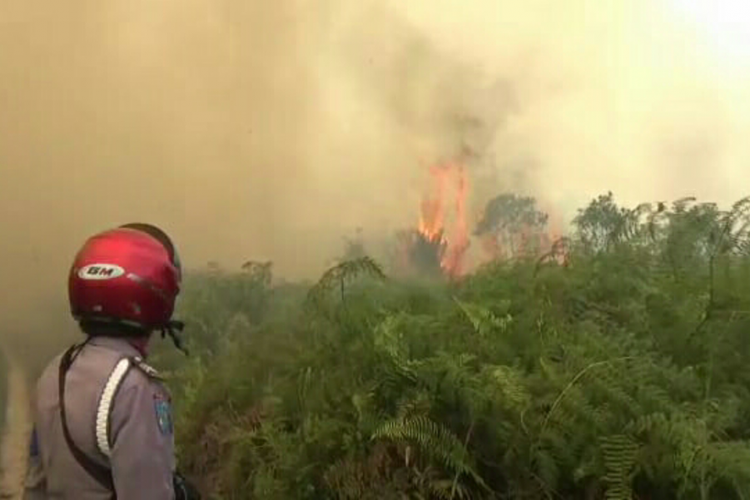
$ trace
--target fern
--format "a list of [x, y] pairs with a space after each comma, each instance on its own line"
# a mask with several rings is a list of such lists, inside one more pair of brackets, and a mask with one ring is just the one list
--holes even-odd
[[[688, 199], [622, 208], [607, 194], [580, 212], [574, 233], [564, 240], [564, 261], [526, 251], [523, 258], [497, 259], [459, 281], [400, 282], [401, 277], [386, 279], [381, 266], [365, 256], [344, 262], [328, 270], [315, 285], [270, 281], [270, 264], [252, 264], [237, 274], [214, 269], [190, 275], [180, 310], [192, 323], [190, 346], [199, 355], [187, 363], [157, 351], [157, 364], [166, 363], [174, 384], [181, 465], [192, 475], [202, 477], [217, 498], [363, 498], [457, 498], [530, 500], [568, 498], [694, 498], [704, 500], [750, 499], [750, 345], [746, 340], [750, 319], [750, 198], [725, 209]], [[509, 234], [510, 240], [521, 241], [523, 235]]]
[[467, 450], [457, 437], [453, 433], [443, 426], [426, 417], [413, 417], [404, 419], [397, 419], [386, 423], [372, 435], [372, 439], [386, 439], [397, 442], [408, 442], [416, 444], [421, 452], [428, 458], [436, 461], [442, 465], [448, 470], [458, 474], [470, 476], [477, 484], [487, 487], [474, 468]]
[[504, 318], [498, 318], [489, 310], [478, 305], [463, 302], [456, 298], [455, 301], [471, 323], [477, 334], [484, 337], [488, 336], [491, 332], [496, 331], [501, 333], [507, 330], [509, 325], [512, 320], [511, 316], [506, 314]]
[[603, 479], [607, 485], [606, 496], [607, 500], [632, 500], [632, 488], [631, 483], [639, 449], [638, 444], [629, 436], [621, 434], [601, 437], [600, 442], [606, 473]]
[[328, 293], [335, 289], [339, 290], [341, 298], [343, 301], [346, 281], [361, 276], [369, 276], [381, 280], [386, 279], [386, 275], [378, 263], [368, 256], [364, 256], [354, 259], [344, 261], [334, 266], [326, 271], [319, 280], [310, 290], [308, 294], [308, 300], [314, 303], [320, 303]]

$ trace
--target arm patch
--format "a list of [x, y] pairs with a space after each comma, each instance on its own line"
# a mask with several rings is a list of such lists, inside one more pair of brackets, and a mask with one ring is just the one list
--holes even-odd
[[159, 394], [154, 394], [153, 398], [156, 417], [159, 429], [164, 436], [171, 436], [173, 433], [173, 422], [171, 404], [169, 400], [165, 395]]

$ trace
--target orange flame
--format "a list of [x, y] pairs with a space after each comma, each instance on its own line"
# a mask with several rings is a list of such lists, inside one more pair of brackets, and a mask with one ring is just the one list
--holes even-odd
[[430, 168], [430, 172], [436, 184], [435, 195], [422, 201], [418, 230], [424, 237], [431, 241], [435, 241], [441, 237], [445, 221], [445, 209], [444, 204], [449, 180], [448, 176], [450, 172], [445, 166], [437, 165]]
[[[466, 206], [466, 201], [468, 194], [468, 181], [464, 166], [457, 163], [448, 163], [441, 165], [435, 165], [430, 168], [430, 173], [435, 183], [435, 194], [422, 201], [418, 229], [419, 233], [429, 241], [446, 244], [446, 251], [442, 258], [441, 265], [445, 273], [454, 278], [463, 275], [463, 261], [465, 253], [469, 246], [469, 239]], [[446, 230], [446, 202], [452, 173], [455, 182], [455, 220], [450, 236], [445, 236]]]

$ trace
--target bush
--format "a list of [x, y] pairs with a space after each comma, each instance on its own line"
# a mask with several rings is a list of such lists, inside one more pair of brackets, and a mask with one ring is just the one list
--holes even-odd
[[750, 495], [750, 341], [750, 266], [745, 199], [725, 212], [712, 205], [681, 200], [672, 205], [643, 206], [630, 210], [616, 206], [611, 194], [594, 200], [575, 220], [576, 232], [564, 243], [565, 259], [548, 255], [516, 255], [513, 260], [492, 262], [459, 282], [407, 282], [386, 278], [377, 263], [364, 256], [346, 261], [328, 271], [317, 284], [271, 284], [270, 270], [227, 274], [213, 270], [192, 275], [180, 310], [190, 325], [192, 357], [182, 361], [165, 351], [158, 362], [170, 368], [176, 403], [180, 466], [214, 498], [305, 499], [475, 498], [739, 499]]

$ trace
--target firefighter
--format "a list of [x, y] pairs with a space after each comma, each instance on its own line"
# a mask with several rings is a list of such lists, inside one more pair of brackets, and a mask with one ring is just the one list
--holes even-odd
[[199, 499], [197, 492], [176, 470], [170, 396], [157, 371], [145, 363], [150, 341], [155, 332], [170, 336], [179, 349], [182, 324], [171, 319], [180, 288], [182, 270], [177, 251], [170, 239], [162, 230], [150, 224], [132, 223], [90, 237], [76, 255], [67, 281], [71, 312], [85, 335], [85, 341], [72, 346], [48, 365], [37, 382], [33, 429], [25, 499], [54, 498], [84, 500], [148, 500]]

